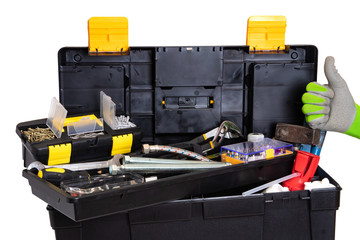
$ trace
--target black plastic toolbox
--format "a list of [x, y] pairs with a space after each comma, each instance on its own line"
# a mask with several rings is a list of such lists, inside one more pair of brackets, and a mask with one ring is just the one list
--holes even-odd
[[48, 205], [51, 225], [55, 232], [57, 240], [76, 240], [107, 239], [138, 240], [142, 239], [155, 240], [219, 239], [260, 240], [333, 240], [335, 236], [335, 225], [336, 211], [339, 207], [341, 186], [319, 167], [315, 176], [321, 179], [326, 177], [337, 188], [306, 191], [300, 191], [280, 193], [257, 194], [245, 197], [240, 195], [243, 188], [229, 192], [222, 192], [227, 196], [207, 197], [179, 200], [158, 205], [78, 222], [73, 221]]
[[[303, 120], [301, 96], [309, 82], [316, 81], [317, 67], [317, 50], [315, 46], [305, 45], [297, 46], [289, 45], [285, 50], [266, 52], [251, 52], [248, 46], [135, 47], [129, 49], [126, 54], [90, 54], [87, 47], [65, 47], [58, 52], [59, 70], [60, 101], [71, 115], [95, 114], [99, 112], [99, 94], [102, 90], [116, 102], [117, 115], [126, 113], [142, 131], [141, 143], [171, 144], [189, 140], [219, 126], [223, 120], [230, 120], [240, 127], [244, 135], [253, 132], [262, 132], [267, 137], [273, 137], [276, 123], [280, 122], [302, 125]], [[337, 189], [269, 194], [244, 197], [239, 195], [242, 191], [289, 174], [292, 168], [295, 154], [276, 158], [201, 172], [176, 175], [154, 181], [81, 197], [73, 197], [28, 170], [23, 170], [23, 176], [27, 178], [34, 194], [49, 204], [50, 217], [57, 239], [96, 239], [100, 238], [117, 239], [235, 239], [334, 239], [335, 223], [335, 212], [339, 205], [340, 187], [334, 180], [319, 168], [317, 174], [319, 178], [328, 177]], [[25, 166], [37, 159], [19, 132], [25, 124], [19, 124], [16, 129], [23, 142]], [[86, 152], [91, 148], [104, 153], [101, 139], [85, 142], [82, 149]], [[94, 158], [77, 160], [94, 160], [98, 157], [95, 153]], [[174, 202], [164, 203], [176, 199], [182, 199]]]

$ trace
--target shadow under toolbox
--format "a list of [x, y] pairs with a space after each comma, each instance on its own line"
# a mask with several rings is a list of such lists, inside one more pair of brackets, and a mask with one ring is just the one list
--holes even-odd
[[[330, 176], [319, 167], [315, 176], [321, 179], [327, 177], [336, 188], [307, 191], [297, 191], [293, 192], [258, 194], [247, 196], [236, 195], [234, 191], [226, 196], [200, 198], [180, 200], [107, 216], [85, 221], [75, 222], [48, 205], [50, 221], [58, 240], [76, 240], [107, 239], [138, 240], [142, 239], [155, 240], [170, 239], [174, 240], [213, 239], [266, 240], [329, 240], [335, 238], [335, 223], [336, 211], [339, 206], [341, 188]], [[242, 193], [238, 189], [237, 193]]]

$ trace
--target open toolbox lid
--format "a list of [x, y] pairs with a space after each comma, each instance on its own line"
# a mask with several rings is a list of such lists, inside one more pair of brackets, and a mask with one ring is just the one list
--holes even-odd
[[[115, 34], [124, 24], [124, 18], [119, 18], [118, 28], [105, 30], [97, 22], [105, 25], [105, 18], [90, 18], [89, 23], [89, 48], [78, 48], [68, 47], [60, 49], [58, 54], [59, 72], [60, 101], [71, 114], [79, 114], [99, 112], [99, 95], [101, 91], [109, 95], [116, 104], [116, 114], [127, 114], [136, 125], [142, 129], [143, 142], [165, 144], [184, 141], [219, 126], [222, 121], [229, 120], [237, 124], [245, 135], [251, 132], [262, 132], [268, 137], [274, 137], [276, 122], [282, 122], [303, 125], [304, 116], [301, 112], [301, 96], [309, 82], [316, 81], [317, 67], [317, 49], [313, 46], [293, 46], [285, 45], [284, 39], [286, 22], [284, 17], [277, 16], [272, 18], [266, 17], [251, 17], [248, 23], [247, 46], [238, 46], [130, 47], [126, 44], [114, 46], [106, 51], [110, 41], [103, 40], [116, 38], [121, 36], [127, 40], [127, 35]], [[91, 46], [93, 29], [102, 30], [102, 36], [96, 35], [98, 42], [105, 41], [104, 47], [95, 47]], [[114, 19], [109, 17], [110, 26], [114, 25]]]
[[[90, 39], [88, 47], [67, 47], [60, 49], [58, 54], [59, 72], [60, 101], [70, 115], [81, 115], [100, 112], [99, 93], [103, 92], [111, 98], [116, 105], [116, 115], [126, 114], [141, 129], [142, 143], [170, 144], [188, 140], [220, 125], [222, 121], [229, 120], [238, 125], [244, 135], [253, 132], [262, 132], [267, 137], [273, 137], [275, 133], [275, 126], [278, 122], [302, 125], [304, 121], [304, 116], [301, 111], [301, 96], [309, 82], [316, 81], [317, 67], [317, 47], [309, 45], [277, 45], [271, 49], [260, 47], [264, 44], [255, 42], [254, 46], [239, 46], [125, 47], [128, 41], [120, 41], [120, 47], [92, 47]], [[260, 161], [245, 165], [238, 165], [196, 173], [183, 174], [161, 179], [154, 182], [146, 183], [84, 197], [75, 197], [66, 193], [59, 188], [39, 178], [30, 171], [24, 170], [22, 175], [29, 180], [33, 193], [67, 216], [76, 221], [93, 218], [166, 201], [184, 198], [192, 195], [215, 192], [248, 184], [258, 184], [284, 176], [291, 172], [295, 153], [270, 160]], [[99, 35], [112, 40], [112, 30], [106, 29], [94, 35]], [[127, 31], [119, 27], [120, 36]], [[124, 19], [119, 19], [122, 24]], [[96, 28], [102, 28], [95, 24]]]

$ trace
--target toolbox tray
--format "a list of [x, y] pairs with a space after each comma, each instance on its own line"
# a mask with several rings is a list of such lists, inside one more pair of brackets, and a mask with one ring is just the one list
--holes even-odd
[[[112, 150], [115, 144], [113, 138], [124, 136], [129, 134], [132, 135], [132, 143], [128, 143], [126, 147], [132, 152], [138, 149], [140, 149], [141, 131], [139, 127], [127, 128], [129, 129], [112, 130], [104, 121], [104, 134], [102, 135], [90, 138], [85, 138], [73, 139], [68, 136], [66, 128], [64, 126], [64, 131], [61, 136], [61, 138], [57, 138], [50, 140], [46, 140], [38, 142], [29, 142], [26, 137], [21, 131], [37, 127], [46, 128], [46, 118], [37, 120], [19, 123], [16, 127], [16, 132], [21, 139], [22, 143], [22, 150], [24, 162], [24, 167], [28, 166], [31, 162], [38, 161], [46, 165], [50, 165], [50, 148], [60, 148], [68, 144], [71, 145], [71, 153], [67, 160], [60, 159], [61, 163], [72, 163], [81, 162], [108, 157], [112, 155]], [[129, 152], [121, 152], [125, 154]]]
[[40, 178], [35, 174], [28, 170], [23, 170], [23, 176], [27, 178], [32, 189], [32, 193], [66, 216], [75, 221], [80, 221], [112, 214], [119, 212], [138, 208], [164, 202], [188, 197], [217, 192], [238, 187], [250, 185], [257, 185], [277, 179], [290, 173], [293, 166], [295, 154], [275, 158], [271, 160], [262, 160], [245, 164], [239, 164], [202, 172], [182, 174], [175, 176], [159, 179], [155, 181], [128, 186], [118, 189], [76, 197], [70, 195], [54, 185]]
[[323, 170], [319, 167], [315, 176], [321, 179], [326, 177], [337, 188], [333, 189], [321, 189], [309, 191], [301, 191], [277, 193], [257, 194], [244, 197], [239, 190], [225, 196], [193, 198], [193, 199], [178, 200], [166, 203], [88, 220], [76, 222], [49, 206], [50, 222], [57, 240], [78, 240], [107, 239], [138, 240], [142, 239], [153, 240], [221, 239], [258, 240], [335, 240], [335, 225], [336, 211], [339, 207], [341, 186]]

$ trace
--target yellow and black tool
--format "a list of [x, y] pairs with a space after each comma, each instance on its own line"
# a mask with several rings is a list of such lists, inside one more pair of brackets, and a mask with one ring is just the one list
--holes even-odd
[[41, 178], [55, 185], [59, 186], [62, 181], [76, 179], [84, 178], [88, 178], [91, 176], [85, 171], [72, 171], [67, 169], [61, 168], [49, 168], [45, 169], [39, 170], [38, 175]]

